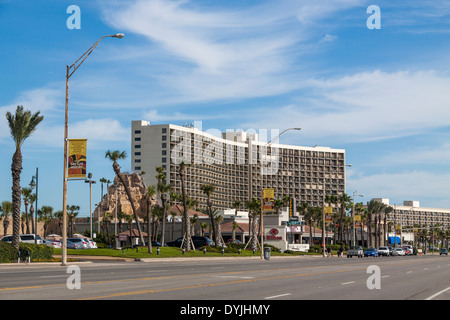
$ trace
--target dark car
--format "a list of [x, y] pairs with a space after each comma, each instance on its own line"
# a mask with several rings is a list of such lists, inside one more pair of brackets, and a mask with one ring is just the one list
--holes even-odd
[[[214, 245], [213, 241], [207, 237], [196, 236], [192, 236], [192, 240], [195, 248], [197, 249], [201, 247]], [[174, 247], [181, 247], [181, 245], [183, 241], [183, 237], [181, 237], [173, 241], [169, 242], [166, 243], [165, 246]]]
[[448, 250], [444, 248], [443, 247], [440, 251], [440, 255], [445, 255], [443, 254], [448, 255]]

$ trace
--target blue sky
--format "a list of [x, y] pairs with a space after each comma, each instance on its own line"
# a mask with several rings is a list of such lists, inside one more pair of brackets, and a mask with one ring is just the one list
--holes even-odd
[[[96, 180], [103, 177], [112, 180], [114, 176], [111, 164], [104, 156], [106, 150], [125, 150], [130, 154], [131, 120], [148, 120], [156, 124], [201, 121], [204, 129], [235, 130], [285, 129], [291, 127], [302, 127], [302, 131], [285, 133], [281, 143], [309, 146], [319, 145], [345, 149], [347, 162], [353, 165], [347, 172], [347, 193], [351, 195], [356, 190], [365, 197], [357, 199], [366, 202], [375, 197], [389, 197], [391, 204], [400, 204], [405, 200], [417, 200], [425, 207], [449, 208], [450, 154], [450, 54], [450, 1], [307, 0], [211, 1], [128, 0], [124, 1], [0, 0], [0, 126], [1, 170], [0, 201], [10, 200], [12, 179], [10, 169], [14, 147], [4, 114], [20, 105], [34, 112], [40, 110], [45, 120], [23, 146], [22, 186], [26, 186], [39, 167], [39, 205], [50, 205], [60, 211], [62, 204], [63, 142], [65, 78], [66, 65], [71, 64], [101, 36], [121, 32], [126, 35], [123, 39], [105, 38], [70, 80], [69, 107], [69, 138], [88, 138], [88, 169]], [[83, 181], [73, 181], [68, 185], [68, 203], [82, 206], [80, 216], [87, 216], [89, 211], [89, 187]], [[368, 30], [366, 22], [370, 15], [366, 11], [370, 5], [378, 5], [381, 11], [381, 29]], [[81, 29], [68, 29], [66, 22], [71, 15], [65, 11], [71, 5], [78, 5], [81, 11]], [[100, 183], [93, 186], [94, 204], [100, 200]], [[131, 157], [120, 163], [123, 171], [131, 171]]]

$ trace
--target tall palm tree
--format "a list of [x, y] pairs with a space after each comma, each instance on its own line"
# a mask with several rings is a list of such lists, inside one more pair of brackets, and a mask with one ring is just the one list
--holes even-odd
[[1, 205], [2, 213], [1, 215], [3, 219], [4, 236], [8, 235], [7, 234], [7, 230], [9, 226], [10, 222], [9, 220], [9, 216], [12, 210], [13, 206], [12, 202], [8, 201], [3, 201]]
[[44, 227], [44, 231], [43, 238], [44, 236], [44, 239], [47, 234], [48, 225], [50, 224], [51, 220], [53, 217], [53, 207], [49, 206], [42, 206], [40, 211], [39, 212], [39, 220], [44, 223], [43, 229]]
[[370, 247], [374, 245], [372, 230], [373, 222], [375, 215], [380, 211], [383, 204], [380, 202], [373, 199], [367, 203], [367, 221], [368, 233], [367, 238], [368, 236], [368, 244], [366, 244]]
[[242, 207], [241, 206], [241, 202], [237, 200], [235, 201], [234, 201], [232, 206], [235, 210], [235, 217], [236, 217], [238, 212], [238, 208]]
[[339, 219], [338, 236], [338, 241], [342, 242], [343, 238], [344, 222], [344, 217], [347, 209], [348, 209], [352, 199], [350, 196], [345, 193], [338, 197], [338, 202], [340, 205], [340, 215]]
[[23, 197], [25, 209], [25, 215], [26, 233], [28, 234], [30, 233], [29, 222], [28, 208], [29, 202], [29, 198], [32, 193], [32, 192], [31, 188], [22, 188], [21, 192]]
[[388, 214], [394, 211], [394, 208], [391, 206], [386, 206], [384, 210], [384, 237], [383, 246], [386, 246], [387, 244], [387, 224], [388, 224], [387, 220]]
[[62, 226], [63, 212], [62, 210], [59, 210], [54, 213], [54, 217], [58, 219], [58, 222], [59, 230], [62, 230]]
[[207, 196], [207, 200], [208, 214], [210, 218], [212, 227], [212, 231], [213, 241], [214, 241], [216, 246], [218, 246], [219, 242], [219, 240], [217, 236], [217, 231], [215, 219], [214, 214], [212, 208], [212, 204], [211, 197], [215, 190], [215, 186], [210, 184], [205, 184], [200, 186], [201, 191]]
[[35, 234], [35, 230], [34, 215], [35, 210], [33, 205], [36, 201], [37, 196], [36, 193], [33, 193], [29, 195], [29, 199], [30, 209], [29, 209], [31, 224], [32, 233]]
[[166, 184], [165, 181], [166, 177], [165, 173], [165, 169], [159, 166], [155, 168], [158, 174], [155, 176], [157, 179], [157, 184], [156, 189], [159, 195], [161, 202], [161, 206], [163, 209], [162, 230], [161, 239], [161, 243], [164, 244], [165, 242], [166, 220], [167, 222], [167, 210], [166, 206], [167, 200], [167, 193], [171, 191], [172, 188], [170, 184]]
[[249, 229], [250, 235], [248, 245], [249, 243], [252, 250], [256, 250], [258, 245], [257, 232], [257, 220], [259, 215], [261, 211], [261, 203], [259, 199], [254, 198], [250, 201], [246, 201], [246, 205], [249, 210], [249, 215], [250, 223], [251, 227]]
[[80, 210], [80, 206], [76, 205], [70, 205], [72, 206], [67, 205], [67, 212], [69, 220], [70, 228], [70, 233], [72, 237], [73, 235], [74, 230], [73, 230], [75, 219], [79, 213], [78, 210]]
[[147, 189], [146, 200], [147, 198], [147, 226], [148, 240], [147, 238], [148, 244], [148, 253], [152, 254], [152, 246], [151, 241], [152, 243], [151, 236], [151, 206], [152, 208], [151, 201], [155, 194], [155, 186], [149, 186]]
[[145, 244], [142, 233], [140, 224], [137, 213], [129, 187], [124, 181], [123, 177], [120, 171], [120, 165], [116, 161], [126, 158], [126, 152], [124, 151], [121, 152], [117, 150], [113, 151], [108, 150], [105, 154], [105, 158], [107, 158], [113, 161], [113, 169], [116, 175], [123, 185], [130, 203], [131, 205], [134, 217], [138, 231], [140, 240], [142, 244]]
[[12, 159], [11, 171], [12, 175], [12, 207], [13, 231], [12, 244], [17, 252], [19, 249], [20, 219], [21, 203], [21, 194], [20, 177], [22, 169], [22, 157], [21, 148], [24, 142], [36, 129], [38, 125], [43, 119], [44, 117], [40, 115], [39, 111], [33, 114], [29, 111], [24, 110], [23, 106], [17, 106], [15, 114], [8, 112], [7, 111], [6, 116], [10, 130], [11, 135], [15, 143], [16, 149]]
[[187, 201], [187, 197], [185, 187], [185, 176], [186, 168], [188, 165], [183, 162], [182, 161], [179, 165], [179, 173], [181, 184], [182, 191], [183, 205], [183, 216], [184, 230], [185, 234], [184, 239], [183, 246], [186, 251], [190, 251], [191, 247], [192, 240], [192, 236], [190, 232], [190, 222], [188, 212]]

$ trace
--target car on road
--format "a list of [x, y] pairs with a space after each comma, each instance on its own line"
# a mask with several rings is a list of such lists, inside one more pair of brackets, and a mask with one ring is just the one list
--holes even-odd
[[49, 239], [43, 239], [43, 244], [47, 246], [49, 246], [55, 248], [62, 248], [62, 244], [61, 241]]
[[354, 246], [347, 250], [347, 258], [350, 258], [354, 256], [358, 256], [356, 257], [361, 258], [364, 256], [363, 248], [360, 246]]
[[390, 252], [389, 248], [383, 246], [378, 248], [378, 255], [381, 256], [389, 256], [391, 255]]
[[404, 246], [401, 248], [405, 251], [405, 255], [411, 255], [413, 254], [412, 247], [411, 248], [408, 246]]
[[448, 255], [448, 250], [446, 248], [442, 248], [440, 251], [440, 255]]
[[370, 257], [368, 256], [378, 257], [378, 250], [376, 248], [370, 247], [364, 252], [364, 257]]
[[94, 248], [98, 248], [96, 242], [92, 240], [87, 238], [83, 238], [83, 240], [87, 243], [89, 248], [93, 249]]
[[397, 254], [399, 256], [405, 256], [405, 252], [403, 248], [394, 248], [394, 250]]

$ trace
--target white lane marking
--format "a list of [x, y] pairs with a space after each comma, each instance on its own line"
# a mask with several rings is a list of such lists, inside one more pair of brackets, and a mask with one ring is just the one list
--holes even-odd
[[450, 288], [449, 286], [448, 288], [447, 288], [436, 293], [431, 296], [430, 296], [424, 300], [431, 300], [437, 296], [449, 290]]
[[274, 296], [266, 297], [263, 299], [272, 299], [280, 297], [287, 296], [291, 295], [291, 293], [286, 293], [284, 294], [276, 295]]
[[215, 276], [213, 277], [224, 278], [232, 278], [247, 279], [253, 279], [256, 277], [251, 277], [239, 276], [235, 276], [229, 275], [231, 276], [222, 275], [224, 276]]
[[355, 283], [355, 281], [351, 281], [349, 282], [341, 283], [341, 285], [345, 285]]

